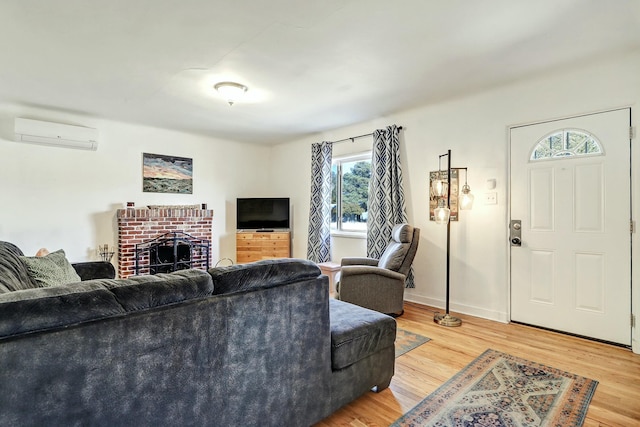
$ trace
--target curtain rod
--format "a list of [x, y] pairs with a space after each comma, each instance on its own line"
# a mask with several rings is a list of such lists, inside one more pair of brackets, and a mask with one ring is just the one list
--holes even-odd
[[[371, 136], [374, 134], [372, 133], [367, 133], [369, 134], [365, 134], [356, 136], [335, 141], [331, 142], [334, 144], [337, 144], [348, 141], [354, 142], [355, 139]], [[401, 126], [397, 126], [398, 130], [402, 130], [404, 128]]]

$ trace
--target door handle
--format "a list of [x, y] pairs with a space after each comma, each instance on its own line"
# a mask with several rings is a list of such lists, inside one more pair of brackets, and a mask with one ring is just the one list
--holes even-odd
[[520, 247], [522, 245], [521, 236], [521, 220], [511, 220], [510, 225], [510, 238], [511, 246], [516, 246]]

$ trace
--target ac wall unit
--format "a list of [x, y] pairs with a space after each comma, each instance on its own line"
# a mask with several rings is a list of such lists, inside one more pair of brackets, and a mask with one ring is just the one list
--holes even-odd
[[31, 143], [35, 144], [96, 151], [98, 144], [98, 131], [92, 128], [21, 118], [15, 118], [15, 137], [17, 142]]

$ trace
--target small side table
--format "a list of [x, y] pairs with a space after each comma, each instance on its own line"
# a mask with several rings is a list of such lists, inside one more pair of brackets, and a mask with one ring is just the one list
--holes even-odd
[[323, 274], [329, 276], [329, 282], [330, 286], [329, 290], [331, 296], [335, 294], [335, 284], [339, 278], [339, 274], [341, 269], [341, 265], [333, 262], [325, 262], [323, 263], [319, 263], [318, 265], [322, 273]]

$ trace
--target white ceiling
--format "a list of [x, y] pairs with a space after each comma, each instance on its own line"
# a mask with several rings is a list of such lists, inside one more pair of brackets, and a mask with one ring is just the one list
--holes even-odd
[[[598, 60], [640, 48], [640, 0], [150, 0], [0, 0], [0, 102], [11, 105], [32, 106], [198, 133], [239, 141], [272, 144], [390, 114], [402, 110], [567, 67]], [[249, 87], [245, 100], [231, 107], [212, 90], [213, 83], [225, 80], [239, 81]]]

